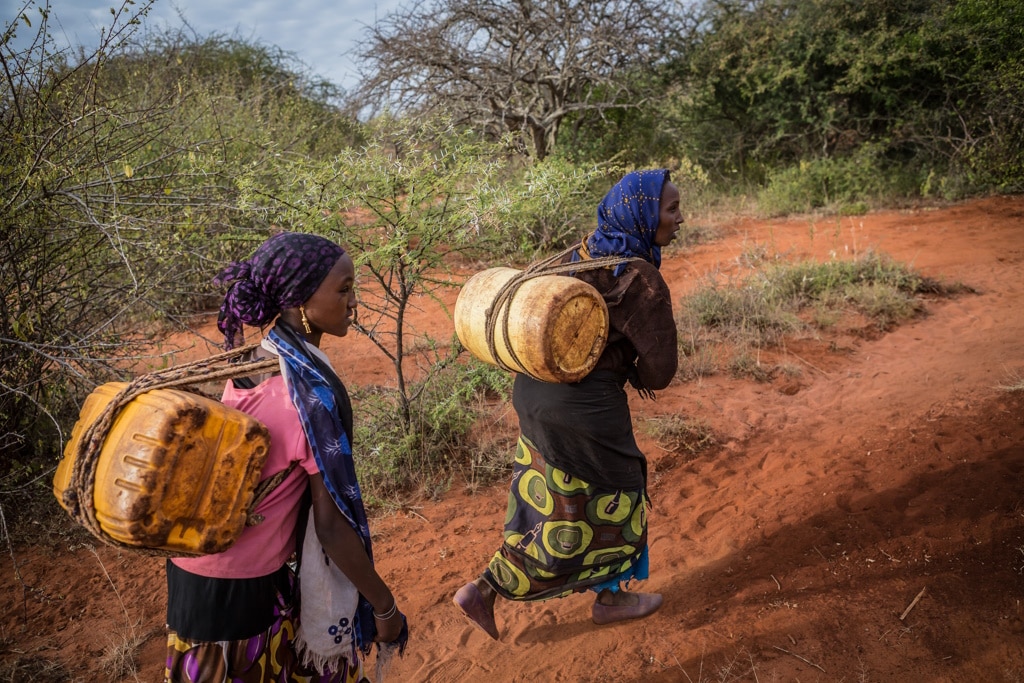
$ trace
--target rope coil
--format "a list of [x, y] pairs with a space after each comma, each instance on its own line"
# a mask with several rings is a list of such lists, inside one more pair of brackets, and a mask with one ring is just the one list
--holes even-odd
[[[637, 257], [608, 256], [579, 262], [559, 263], [559, 261], [577, 249], [578, 244], [563, 251], [529, 266], [514, 276], [499, 289], [485, 313], [485, 335], [488, 351], [497, 366], [507, 371], [515, 373], [522, 372], [524, 366], [513, 348], [509, 335], [508, 324], [512, 300], [522, 285], [529, 280], [539, 277], [549, 275], [571, 274], [576, 272], [610, 268], [628, 262], [643, 260]], [[502, 341], [511, 359], [518, 367], [511, 366], [503, 361], [498, 354], [495, 337], [500, 313]]]
[[[159, 556], [175, 556], [187, 553], [131, 545], [110, 537], [101, 527], [96, 515], [94, 499], [97, 469], [101, 450], [113, 424], [123, 408], [138, 396], [152, 390], [175, 388], [205, 396], [197, 385], [214, 381], [253, 375], [280, 367], [277, 358], [241, 360], [256, 349], [260, 344], [251, 344], [165, 370], [148, 373], [134, 379], [111, 400], [93, 422], [85, 429], [74, 453], [69, 484], [62, 497], [65, 506], [72, 518], [81, 524], [95, 536], [109, 545]], [[254, 498], [248, 509], [247, 524], [257, 523], [260, 516], [252, 514], [255, 507], [283, 477], [273, 477], [260, 483], [254, 493]]]

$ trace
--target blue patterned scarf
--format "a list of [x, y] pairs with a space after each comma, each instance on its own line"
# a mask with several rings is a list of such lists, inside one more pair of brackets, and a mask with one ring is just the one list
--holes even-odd
[[[572, 255], [571, 261], [576, 262], [606, 256], [639, 257], [660, 268], [661, 250], [653, 241], [660, 222], [660, 204], [661, 192], [669, 174], [666, 169], [634, 171], [624, 176], [603, 198], [597, 209], [598, 227], [594, 232], [582, 240], [580, 248]], [[626, 264], [620, 264], [612, 271], [616, 277], [623, 272]]]
[[[320, 360], [307, 353], [301, 340], [290, 330], [279, 323], [268, 335], [282, 359], [291, 399], [299, 415], [303, 428], [326, 488], [340, 511], [359, 536], [369, 559], [373, 562], [372, 545], [368, 523], [355, 470], [349, 434], [351, 430], [351, 408], [346, 390], [337, 375]], [[353, 627], [357, 647], [365, 654], [370, 653], [376, 633], [373, 609], [368, 600], [360, 594]], [[400, 653], [404, 648], [408, 631], [404, 630], [398, 642]]]

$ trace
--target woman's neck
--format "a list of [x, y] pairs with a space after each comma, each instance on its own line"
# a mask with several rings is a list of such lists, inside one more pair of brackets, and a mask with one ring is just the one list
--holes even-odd
[[322, 332], [317, 330], [307, 333], [305, 332], [298, 313], [295, 309], [289, 309], [282, 312], [279, 317], [279, 322], [286, 324], [294, 334], [316, 348], [320, 348], [320, 344], [322, 336]]

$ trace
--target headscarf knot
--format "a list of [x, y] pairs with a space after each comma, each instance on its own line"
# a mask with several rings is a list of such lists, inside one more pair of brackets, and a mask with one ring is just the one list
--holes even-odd
[[309, 299], [344, 252], [343, 248], [320, 236], [300, 233], [280, 233], [268, 239], [246, 261], [232, 262], [214, 279], [215, 284], [229, 286], [218, 315], [218, 329], [224, 334], [226, 350], [233, 348], [244, 324], [261, 327], [270, 323], [283, 310], [301, 305]]

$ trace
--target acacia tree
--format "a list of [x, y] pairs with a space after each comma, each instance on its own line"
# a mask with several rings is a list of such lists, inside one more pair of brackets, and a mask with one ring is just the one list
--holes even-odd
[[459, 123], [468, 123], [492, 135], [512, 131], [523, 134], [537, 159], [542, 159], [553, 149], [561, 126], [568, 116], [643, 106], [645, 100], [630, 73], [663, 60], [667, 36], [672, 30], [671, 3], [648, 0], [440, 0], [418, 3], [391, 14], [367, 30], [369, 36], [360, 54], [363, 77], [355, 95], [357, 102], [403, 112], [443, 109]]
[[[383, 118], [369, 128], [369, 141], [360, 149], [347, 149], [333, 158], [319, 161], [296, 155], [285, 155], [270, 173], [255, 174], [242, 183], [244, 207], [265, 221], [289, 229], [319, 232], [351, 248], [361, 280], [359, 288], [360, 307], [356, 329], [367, 336], [393, 365], [398, 403], [397, 419], [406, 435], [414, 435], [413, 407], [435, 371], [453, 361], [458, 349], [446, 358], [436, 341], [418, 333], [410, 324], [407, 313], [424, 297], [435, 298], [439, 289], [457, 285], [447, 274], [447, 257], [480, 249], [489, 238], [482, 229], [491, 211], [492, 179], [500, 169], [495, 149], [469, 132], [454, 130], [446, 121], [404, 122]], [[409, 364], [418, 358], [409, 349], [418, 343], [428, 346], [430, 361], [411, 379]]]

